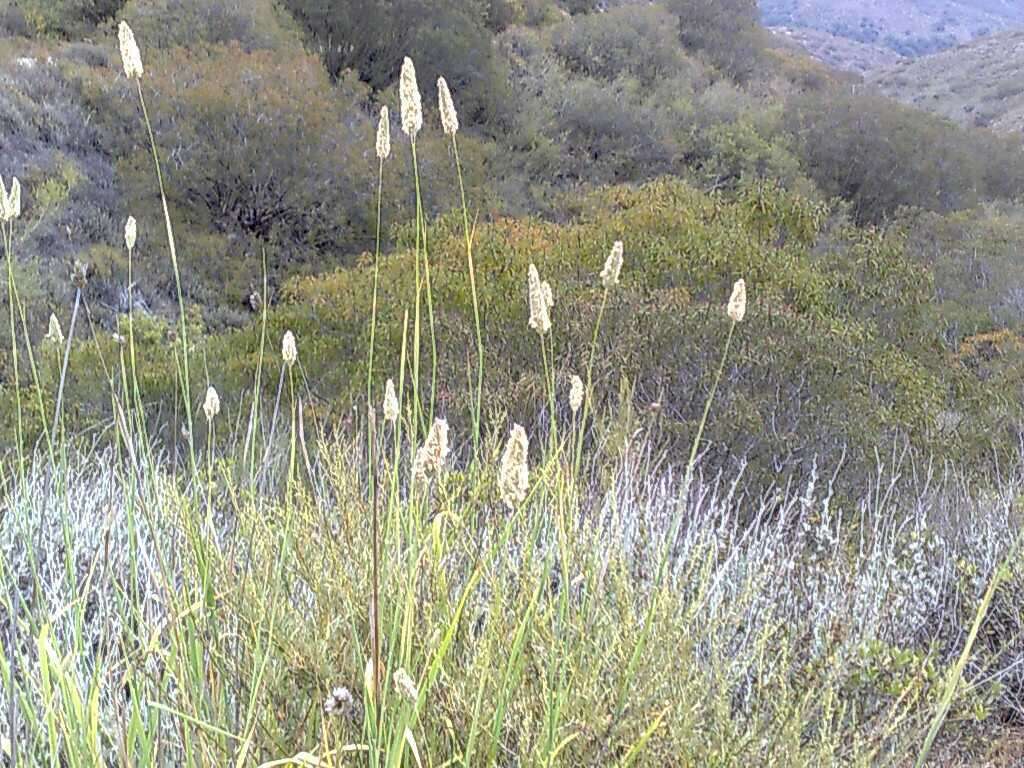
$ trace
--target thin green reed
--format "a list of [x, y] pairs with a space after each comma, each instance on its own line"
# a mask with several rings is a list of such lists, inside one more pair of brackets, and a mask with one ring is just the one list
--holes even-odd
[[178, 259], [172, 224], [169, 211], [158, 149], [141, 83], [141, 63], [135, 76], [138, 97], [148, 137], [162, 204], [162, 209], [174, 277], [179, 310], [179, 319], [181, 343], [181, 370], [178, 377], [184, 404], [187, 426], [187, 441], [189, 452], [190, 468], [194, 477], [198, 476], [194, 437], [194, 424], [190, 381], [188, 335], [186, 312]]
[[439, 110], [444, 133], [450, 137], [459, 186], [468, 272], [473, 309], [477, 349], [477, 372], [475, 393], [471, 393], [471, 411], [473, 427], [473, 441], [474, 457], [478, 457], [481, 431], [481, 420], [484, 356], [484, 350], [479, 303], [476, 281], [472, 231], [470, 227], [463, 172], [458, 149], [457, 134], [459, 127], [458, 116], [445, 78], [439, 77], [438, 84]]
[[[724, 372], [736, 326], [744, 320], [746, 309], [746, 283], [741, 279], [735, 283], [727, 309], [730, 325], [720, 361], [704, 406], [703, 412], [691, 448], [682, 488], [670, 529], [663, 548], [642, 630], [633, 651], [623, 681], [631, 680], [648, 643], [653, 626], [653, 619], [667, 574], [672, 552], [683, 522], [699, 448], [717, 390]], [[624, 683], [619, 689], [616, 710], [620, 713], [626, 702], [627, 687]]]
[[378, 178], [376, 212], [374, 269], [370, 335], [367, 365], [367, 403], [373, 404], [372, 384], [374, 361], [377, 315], [377, 311], [381, 246], [382, 202], [384, 174], [384, 163], [390, 154], [390, 120], [389, 111], [386, 106], [382, 106], [379, 119], [376, 143], [376, 153], [378, 160]]

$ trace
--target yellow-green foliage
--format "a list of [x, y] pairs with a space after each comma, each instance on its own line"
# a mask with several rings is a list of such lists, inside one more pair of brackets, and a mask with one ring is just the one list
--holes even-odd
[[[821, 205], [762, 183], [734, 196], [708, 195], [678, 181], [660, 180], [638, 188], [612, 187], [579, 200], [572, 221], [563, 226], [534, 219], [500, 219], [477, 228], [474, 244], [486, 353], [485, 399], [492, 416], [501, 412], [531, 424], [544, 391], [539, 343], [527, 326], [526, 271], [532, 260], [555, 289], [554, 338], [558, 359], [557, 382], [565, 391], [570, 374], [583, 372], [602, 291], [598, 275], [613, 239], [626, 240], [623, 284], [612, 291], [598, 348], [594, 376], [599, 404], [629, 381], [637, 402], [667, 439], [683, 443], [691, 437], [727, 327], [724, 306], [732, 280], [743, 275], [750, 287], [751, 309], [719, 397], [722, 417], [709, 424], [710, 448], [724, 462], [747, 456], [763, 468], [782, 454], [786, 467], [796, 469], [813, 454], [823, 457], [847, 450], [866, 457], [898, 429], [926, 444], [957, 378], [922, 319], [931, 289], [927, 273], [902, 256], [899, 237], [845, 226]], [[287, 281], [269, 315], [270, 381], [277, 382], [276, 350], [286, 329], [297, 334], [302, 366], [322, 413], [342, 415], [363, 385], [372, 285], [372, 258], [366, 255], [353, 267]], [[443, 217], [430, 226], [431, 269], [441, 354], [439, 408], [457, 425], [469, 418], [467, 350], [474, 348], [471, 302], [460, 225], [454, 217]], [[382, 256], [375, 379], [397, 378], [403, 318], [413, 305], [412, 252], [402, 250]], [[260, 323], [203, 339], [201, 353], [210, 378], [229, 396], [249, 387], [260, 357]], [[169, 398], [176, 384], [166, 345], [142, 349], [149, 398]]]

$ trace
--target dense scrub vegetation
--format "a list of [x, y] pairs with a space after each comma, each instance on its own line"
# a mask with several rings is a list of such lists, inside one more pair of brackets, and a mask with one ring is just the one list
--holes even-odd
[[[619, 4], [477, 1], [362, 3], [135, 0], [113, 6], [68, 0], [56, 21], [30, 3], [8, 6], [0, 115], [7, 158], [23, 183], [0, 191], [8, 324], [3, 337], [4, 526], [0, 526], [0, 713], [12, 762], [94, 765], [340, 765], [353, 754], [373, 765], [466, 764], [873, 764], [926, 755], [948, 715], [963, 723], [1020, 718], [1019, 501], [1022, 362], [1020, 147], [852, 92], [825, 70], [770, 45], [747, 0]], [[420, 57], [422, 84], [450, 76], [463, 123], [456, 140], [454, 105], [429, 108], [422, 131], [375, 118], [386, 107], [419, 95], [408, 51]], [[128, 26], [118, 28], [123, 63], [113, 53], [113, 14], [128, 16], [144, 36], [146, 75]]]
[[[965, 130], [890, 103], [771, 43], [751, 2], [569, 3], [456, 0], [378, 4], [318, 2], [132, 0], [123, 4], [64, 4], [56, 27], [25, 3], [7, 8], [5, 83], [6, 158], [25, 182], [27, 227], [16, 250], [31, 326], [42, 336], [50, 310], [66, 321], [76, 292], [68, 277], [76, 260], [89, 266], [85, 300], [101, 346], [79, 354], [97, 357], [122, 324], [128, 301], [119, 223], [131, 212], [141, 222], [134, 286], [149, 399], [162, 400], [175, 389], [163, 346], [174, 338], [174, 281], [166, 258], [147, 140], [126, 128], [138, 114], [133, 88], [120, 76], [108, 36], [114, 14], [128, 17], [147, 46], [147, 82], [178, 238], [192, 333], [208, 361], [198, 375], [244, 383], [253, 371], [259, 308], [269, 301], [272, 329], [293, 328], [307, 347], [308, 376], [318, 408], [340, 416], [356, 392], [369, 298], [367, 256], [374, 244], [373, 117], [380, 103], [394, 106], [400, 57], [414, 53], [424, 84], [444, 73], [455, 91], [464, 128], [460, 146], [479, 252], [485, 325], [499, 340], [487, 384], [490, 403], [529, 421], [536, 350], [516, 347], [524, 312], [519, 287], [528, 260], [543, 264], [556, 288], [563, 346], [579, 350], [595, 308], [591, 276], [613, 239], [624, 239], [632, 266], [627, 289], [609, 311], [617, 332], [599, 357], [598, 382], [605, 396], [631, 391], [640, 413], [657, 403], [656, 423], [667, 439], [688, 433], [710, 365], [701, 355], [723, 331], [706, 318], [705, 303], [742, 271], [758, 286], [752, 317], [759, 335], [729, 372], [725, 396], [745, 429], [713, 431], [714, 453], [724, 461], [747, 461], [772, 472], [803, 471], [814, 457], [850, 452], [863, 457], [897, 433], [938, 451], [978, 458], [1014, 445], [1016, 340], [1024, 319], [1013, 285], [1022, 271], [1009, 256], [1024, 235], [1015, 222], [1024, 162], [1018, 141]], [[421, 182], [440, 276], [441, 332], [449, 339], [471, 341], [470, 306], [457, 273], [458, 220], [446, 217], [459, 200], [449, 151], [435, 123], [420, 136]], [[413, 198], [399, 194], [385, 198], [385, 321], [378, 377], [393, 373], [407, 283]], [[98, 365], [72, 367], [73, 407], [86, 425], [109, 407], [95, 387]], [[413, 188], [407, 151], [385, 165], [386, 187]], [[466, 375], [454, 345], [440, 372], [451, 389]], [[995, 335], [1004, 341], [996, 348], [975, 342]], [[581, 364], [570, 356], [562, 376]]]

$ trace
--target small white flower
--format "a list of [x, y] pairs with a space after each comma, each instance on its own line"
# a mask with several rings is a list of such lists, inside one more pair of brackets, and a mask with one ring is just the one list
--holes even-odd
[[207, 421], [212, 423], [215, 417], [219, 414], [221, 405], [219, 395], [213, 386], [209, 386], [206, 395], [203, 408]]
[[128, 216], [125, 224], [124, 235], [125, 245], [129, 251], [133, 250], [135, 246], [137, 237], [137, 224], [136, 219], [132, 216]]
[[396, 422], [399, 416], [400, 409], [393, 380], [389, 378], [386, 383], [385, 388], [385, 394], [383, 404], [383, 412], [385, 420], [392, 423]]
[[140, 52], [133, 33], [126, 21], [120, 21], [118, 33], [120, 52], [125, 73], [128, 78], [141, 78], [144, 72]]
[[355, 707], [355, 701], [353, 696], [347, 687], [339, 686], [333, 689], [326, 699], [323, 706], [324, 712], [329, 715], [350, 716]]
[[293, 366], [297, 360], [297, 345], [293, 333], [289, 330], [284, 335], [282, 341], [282, 358], [284, 362], [289, 368]]

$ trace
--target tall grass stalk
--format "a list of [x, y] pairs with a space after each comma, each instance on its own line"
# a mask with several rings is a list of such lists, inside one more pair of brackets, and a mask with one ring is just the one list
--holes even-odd
[[473, 250], [473, 234], [470, 226], [462, 166], [459, 154], [456, 134], [453, 130], [450, 137], [459, 186], [467, 263], [474, 317], [477, 351], [477, 373], [475, 391], [471, 396], [471, 410], [473, 430], [473, 456], [479, 457], [481, 426], [484, 360], [484, 347], [479, 303], [476, 280], [475, 260]]
[[189, 364], [189, 350], [186, 311], [178, 258], [159, 154], [141, 83], [141, 78], [135, 78], [137, 93], [149, 142], [161, 199], [162, 209], [175, 284], [179, 311], [179, 326], [181, 341], [181, 368], [179, 378], [186, 419], [187, 441], [189, 456], [189, 464], [193, 477], [198, 477], [194, 435], [194, 425]]

